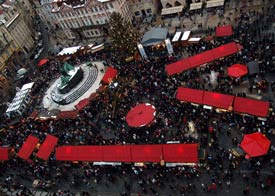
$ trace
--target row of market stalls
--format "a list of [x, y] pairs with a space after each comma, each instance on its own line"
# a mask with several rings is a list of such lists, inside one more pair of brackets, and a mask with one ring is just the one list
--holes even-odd
[[168, 75], [172, 75], [177, 74], [190, 69], [199, 67], [200, 66], [215, 60], [218, 59], [234, 54], [239, 52], [241, 47], [240, 45], [234, 42], [230, 42], [232, 43], [225, 44], [211, 50], [206, 51], [187, 58], [182, 59], [176, 62], [166, 65], [165, 69], [168, 74]]
[[[17, 154], [17, 156], [23, 159], [24, 160], [29, 160], [32, 154], [35, 149], [39, 149], [36, 155], [39, 158], [46, 161], [51, 155], [59, 139], [56, 137], [52, 135], [48, 134], [42, 144], [39, 143], [39, 139], [37, 137], [30, 135], [28, 137], [21, 148]], [[12, 147], [0, 147], [0, 161], [5, 161], [9, 160], [9, 154], [12, 153], [13, 149]]]
[[270, 103], [266, 101], [263, 101], [246, 98], [240, 97], [224, 94], [213, 92], [201, 90], [193, 89], [189, 88], [179, 87], [177, 91], [176, 98], [177, 99], [181, 101], [188, 102], [195, 104], [199, 104], [204, 105], [204, 108], [209, 109], [216, 108], [218, 112], [225, 111], [233, 111], [238, 113], [251, 115], [259, 117], [262, 120], [268, 116], [269, 112]]
[[99, 146], [63, 146], [56, 149], [56, 159], [63, 161], [85, 161], [96, 162], [95, 164], [107, 162], [115, 164], [128, 163], [135, 163], [141, 165], [144, 163], [178, 163], [178, 165], [193, 165], [197, 164], [198, 160], [198, 144], [163, 144], [159, 145], [121, 145]]
[[[196, 37], [192, 36], [192, 31], [188, 30], [181, 32], [179, 31], [175, 33], [171, 42], [169, 37], [168, 36], [168, 30], [165, 28], [152, 28], [144, 34], [142, 40], [140, 44], [138, 44], [138, 48], [141, 56], [144, 58], [148, 58], [147, 54], [150, 54], [151, 51], [155, 51], [153, 52], [156, 53], [156, 50], [163, 49], [162, 50], [166, 48], [168, 53], [172, 55], [174, 52], [173, 46], [183, 45], [184, 46], [190, 44], [192, 44], [199, 43], [202, 38], [200, 37]], [[215, 37], [220, 38], [218, 37], [222, 37], [231, 36], [233, 33], [233, 29], [231, 25], [223, 25], [225, 26], [220, 26], [216, 27], [216, 33]]]
[[[157, 145], [119, 145], [97, 146], [61, 146], [56, 148], [55, 153], [56, 151], [55, 157], [57, 161], [76, 161], [93, 162], [94, 165], [120, 165], [123, 163], [133, 163], [137, 166], [142, 166], [146, 163], [160, 163], [161, 165], [172, 166], [193, 165], [197, 165], [198, 161], [198, 144], [159, 144]], [[22, 147], [17, 154], [18, 157], [28, 161], [33, 153], [34, 149], [39, 149], [35, 156], [43, 160], [47, 161], [51, 155], [58, 141], [57, 137], [48, 134], [41, 146], [37, 137], [29, 135]], [[262, 156], [268, 153], [271, 143], [269, 139], [259, 131], [251, 134], [245, 134], [241, 143], [240, 144], [241, 149], [246, 153], [246, 158]], [[12, 148], [4, 147], [0, 147], [0, 161], [5, 161], [9, 160], [9, 155]]]
[[[188, 30], [183, 32], [177, 31], [174, 35], [172, 39], [172, 42], [175, 43], [181, 42], [182, 43], [187, 43], [187, 41], [192, 43], [196, 42], [195, 43], [199, 42], [202, 38], [198, 37], [191, 37], [192, 33], [193, 32]], [[216, 32], [215, 37], [222, 37], [231, 36], [233, 33], [233, 29], [231, 25], [225, 25], [221, 26], [217, 26], [216, 28]]]
[[94, 44], [87, 44], [89, 45], [81, 46], [76, 46], [65, 48], [64, 48], [59, 52], [57, 56], [61, 59], [65, 59], [69, 58], [73, 55], [77, 53], [77, 52], [84, 53], [88, 52], [93, 53], [100, 51], [104, 49], [104, 44], [100, 44], [95, 46]]
[[[85, 145], [79, 146], [65, 146], [55, 147], [58, 141], [57, 137], [48, 134], [46, 138], [41, 145], [38, 138], [30, 134], [16, 155], [24, 160], [29, 160], [31, 157], [35, 149], [39, 149], [35, 156], [43, 160], [48, 160], [55, 148], [55, 158], [59, 161], [80, 161], [93, 162], [94, 164], [109, 165], [109, 164], [116, 165], [120, 165], [123, 163], [137, 163], [140, 165], [144, 163], [173, 163], [177, 165], [194, 165], [198, 163], [198, 144], [171, 144], [149, 145], [119, 145], [97, 146], [89, 146]], [[0, 147], [0, 160], [4, 161], [9, 159], [9, 148], [4, 147]]]

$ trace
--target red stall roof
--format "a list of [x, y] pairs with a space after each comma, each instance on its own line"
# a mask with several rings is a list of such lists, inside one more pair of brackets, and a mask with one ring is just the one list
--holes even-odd
[[137, 105], [130, 110], [126, 116], [126, 121], [128, 125], [128, 126], [135, 127], [140, 127], [145, 126], [151, 123], [154, 119], [156, 114], [156, 110], [154, 106], [148, 103], [142, 103]]
[[0, 161], [5, 161], [9, 159], [9, 155], [8, 157], [9, 153], [9, 148], [4, 147], [0, 147]]
[[212, 106], [218, 108], [225, 109], [229, 109], [229, 107], [233, 105], [234, 96], [223, 94], [213, 92], [205, 91], [204, 90], [203, 104], [206, 105]]
[[170, 75], [176, 74], [185, 71], [189, 69], [194, 68], [219, 58], [231, 55], [238, 52], [240, 50], [235, 42], [230, 42], [232, 43], [225, 44], [211, 50], [206, 51], [193, 56], [188, 58], [182, 59], [176, 62], [166, 65], [166, 72]]
[[123, 145], [114, 145], [110, 146], [102, 146], [103, 154], [103, 160], [101, 161], [108, 162], [131, 162], [131, 150], [129, 146]]
[[178, 61], [167, 65], [166, 67], [166, 71], [168, 74], [169, 75], [173, 75], [179, 73], [181, 73], [183, 71], [193, 68], [193, 67], [190, 63], [188, 58], [184, 59], [182, 59]]
[[26, 160], [28, 160], [33, 151], [36, 147], [39, 142], [39, 139], [37, 137], [30, 135], [29, 135], [25, 142], [17, 154], [17, 156], [18, 156], [23, 159]]
[[131, 148], [132, 158], [132, 162], [160, 162], [162, 159], [162, 145], [132, 145]]
[[108, 84], [115, 78], [117, 74], [117, 70], [112, 67], [108, 67], [107, 72], [106, 70], [105, 74], [102, 79], [102, 82]]
[[220, 26], [216, 27], [216, 37], [218, 37], [231, 36], [233, 33], [233, 29], [231, 25], [223, 25], [225, 26]]
[[58, 138], [54, 136], [48, 134], [46, 138], [39, 149], [38, 154], [37, 152], [36, 156], [44, 160], [47, 160], [51, 154], [51, 153], [54, 149], [54, 148], [56, 145], [58, 141]]
[[271, 142], [270, 141], [266, 136], [259, 132], [254, 132], [256, 133], [249, 134], [245, 134], [240, 146], [250, 157], [254, 157], [261, 156], [267, 154], [270, 147]]
[[231, 55], [235, 53], [239, 52], [239, 50], [235, 42], [233, 42], [226, 44], [222, 45], [219, 47], [212, 49], [212, 52], [215, 59], [217, 59], [227, 56]]
[[256, 100], [245, 98], [239, 97], [235, 97], [234, 104], [234, 111], [242, 113], [244, 113], [261, 117], [267, 117], [270, 103], [269, 102]]
[[78, 112], [79, 111], [62, 111], [58, 114], [57, 118], [60, 119], [73, 119], [77, 118]]
[[203, 99], [204, 91], [202, 90], [191, 89], [189, 88], [179, 87], [177, 91], [176, 99], [180, 100], [181, 101], [185, 101], [195, 103], [201, 104], [203, 103]]
[[66, 161], [102, 161], [103, 159], [103, 154], [102, 147], [100, 146], [62, 146], [56, 148], [56, 158], [57, 160]]
[[197, 163], [198, 161], [198, 144], [166, 144], [168, 145], [163, 145], [163, 159], [166, 161], [164, 162], [173, 163]]
[[196, 55], [192, 56], [189, 58], [188, 58], [190, 63], [192, 67], [196, 67], [212, 61], [215, 59], [211, 50], [207, 50], [209, 51], [202, 52]]
[[90, 104], [90, 100], [88, 99], [84, 99], [82, 100], [75, 106], [78, 111], [82, 110], [84, 108], [88, 105]]

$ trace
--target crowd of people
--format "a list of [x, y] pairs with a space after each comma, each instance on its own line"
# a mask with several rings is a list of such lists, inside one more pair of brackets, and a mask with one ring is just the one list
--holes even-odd
[[[239, 17], [234, 20], [238, 24], [234, 29], [234, 34], [230, 38], [215, 40], [211, 42], [205, 41], [174, 50], [178, 59], [183, 52], [193, 55], [213, 48], [233, 40], [237, 41], [245, 48], [237, 54], [212, 62], [199, 69], [195, 69], [169, 77], [165, 71], [165, 66], [173, 61], [166, 54], [145, 60], [136, 60], [127, 63], [117, 62], [108, 50], [92, 54], [80, 54], [75, 58], [71, 58], [68, 62], [75, 65], [81, 62], [100, 60], [115, 67], [120, 72], [115, 80], [117, 87], [111, 85], [102, 92], [80, 113], [76, 119], [64, 119], [43, 121], [24, 118], [18, 126], [8, 126], [10, 120], [6, 119], [5, 124], [6, 130], [1, 133], [0, 146], [8, 146], [13, 148], [14, 152], [18, 152], [27, 136], [31, 134], [37, 136], [42, 141], [48, 133], [57, 136], [59, 140], [58, 145], [81, 145], [138, 144], [161, 144], [170, 141], [178, 141], [182, 143], [200, 143], [200, 149], [205, 149], [207, 153], [201, 157], [198, 167], [164, 167], [159, 164], [147, 164], [143, 167], [136, 167], [130, 164], [126, 164], [122, 166], [94, 166], [90, 163], [79, 163], [58, 162], [53, 155], [47, 162], [34, 158], [27, 162], [22, 160], [15, 155], [11, 156], [10, 160], [0, 164], [0, 176], [1, 187], [11, 189], [21, 189], [21, 195], [30, 195], [30, 185], [34, 179], [41, 179], [39, 188], [46, 191], [55, 192], [54, 195], [74, 195], [76, 191], [82, 191], [82, 195], [89, 195], [97, 191], [97, 187], [102, 186], [106, 189], [121, 182], [123, 189], [121, 195], [129, 195], [133, 187], [137, 185], [135, 189], [139, 191], [138, 195], [160, 195], [164, 189], [169, 190], [170, 195], [195, 195], [201, 192], [207, 193], [216, 192], [220, 189], [230, 189], [235, 181], [239, 178], [243, 180], [240, 194], [249, 195], [251, 190], [260, 189], [265, 193], [273, 192], [275, 165], [274, 160], [275, 148], [272, 144], [268, 155], [258, 158], [246, 159], [242, 156], [238, 157], [232, 153], [232, 148], [238, 146], [244, 134], [255, 132], [263, 132], [270, 140], [274, 139], [275, 115], [272, 111], [263, 123], [255, 117], [245, 116], [230, 112], [218, 113], [214, 110], [206, 110], [201, 106], [194, 106], [189, 103], [182, 103], [175, 99], [175, 94], [178, 87], [182, 86], [219, 92], [230, 94], [234, 94], [233, 89], [242, 82], [231, 78], [226, 75], [226, 67], [236, 63], [247, 63], [254, 60], [260, 62], [260, 71], [257, 76], [265, 80], [266, 74], [274, 70], [275, 64], [275, 39], [274, 34], [261, 34], [274, 18], [275, 8], [271, 7], [258, 12], [250, 12], [239, 11]], [[52, 59], [47, 66], [38, 69], [34, 74], [35, 87], [33, 91], [34, 105], [38, 110], [46, 88], [50, 85], [52, 79], [59, 76], [58, 70], [60, 62], [56, 59]], [[154, 123], [147, 127], [138, 129], [129, 127], [125, 121], [125, 117], [131, 108], [141, 102], [148, 102], [156, 107], [157, 113]], [[218, 73], [217, 85], [213, 85], [208, 76], [213, 71]], [[190, 132], [188, 122], [194, 123], [198, 137], [194, 137]], [[221, 142], [221, 138], [229, 140], [229, 144]], [[271, 88], [274, 92], [274, 82], [270, 82]]]

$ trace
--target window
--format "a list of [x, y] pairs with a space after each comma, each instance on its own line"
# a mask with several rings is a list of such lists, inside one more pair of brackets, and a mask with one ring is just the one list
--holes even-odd
[[99, 34], [97, 30], [95, 30], [95, 34], [98, 35]]
[[94, 32], [92, 31], [89, 32], [91, 33], [89, 34], [94, 35]]
[[148, 13], [152, 13], [151, 7], [150, 9], [147, 9], [146, 12]]
[[95, 12], [99, 12], [98, 11], [97, 7], [94, 7]]
[[114, 8], [113, 4], [111, 3], [107, 4], [109, 5], [110, 9]]
[[100, 21], [96, 20], [96, 23], [99, 24], [99, 22]]
[[140, 14], [139, 10], [138, 12], [137, 10], [135, 13], [135, 16], [139, 16]]

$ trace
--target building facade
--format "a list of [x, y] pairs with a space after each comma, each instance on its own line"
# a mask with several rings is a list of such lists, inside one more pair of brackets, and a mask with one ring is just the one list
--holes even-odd
[[55, 0], [44, 0], [39, 3], [36, 1], [37, 12], [41, 18], [45, 21], [50, 28], [57, 32], [61, 32], [65, 34], [68, 39], [78, 39], [98, 37], [104, 35], [104, 27], [105, 29], [109, 19], [112, 12], [117, 12], [121, 13], [126, 20], [131, 21], [132, 16], [127, 3], [127, 0], [69, 0], [65, 1]]
[[180, 6], [185, 6], [186, 4], [186, 0], [160, 0], [161, 2], [162, 7], [164, 8], [168, 8]]
[[132, 15], [135, 20], [139, 20], [145, 18], [145, 17], [149, 17], [153, 15], [157, 14], [159, 7], [159, 5], [158, 0], [128, 0], [129, 8], [131, 11]]
[[32, 24], [32, 20], [30, 16], [21, 2], [9, 1], [7, 1], [1, 5], [1, 13], [0, 17], [2, 22], [14, 41], [15, 41], [21, 50], [26, 54], [33, 48], [34, 44], [35, 31], [33, 29]]

